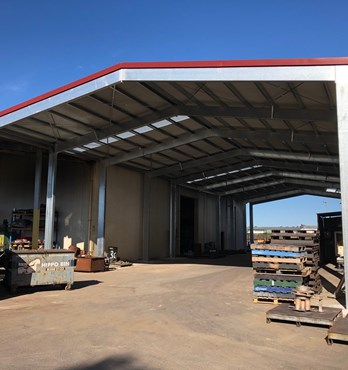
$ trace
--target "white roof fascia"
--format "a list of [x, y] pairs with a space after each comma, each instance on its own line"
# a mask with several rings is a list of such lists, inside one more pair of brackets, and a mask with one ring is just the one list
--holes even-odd
[[283, 66], [281, 67], [221, 67], [199, 68], [164, 68], [122, 69], [108, 74], [72, 88], [51, 97], [42, 100], [8, 114], [0, 118], [0, 127], [1, 127], [24, 118], [67, 102], [103, 88], [124, 81], [194, 81], [291, 81], [335, 81], [336, 66]]
[[116, 71], [104, 76], [98, 78], [89, 82], [83, 84], [72, 88], [51, 97], [42, 100], [32, 104], [26, 107], [19, 109], [0, 118], [0, 128], [6, 125], [32, 115], [46, 110], [67, 102], [88, 94], [92, 92], [119, 82], [122, 81], [120, 77], [121, 75], [121, 71]]
[[291, 67], [226, 67], [204, 68], [172, 68], [168, 69], [164, 68], [156, 69], [125, 69], [123, 75], [123, 81], [252, 81], [335, 81], [335, 66], [293, 66]]

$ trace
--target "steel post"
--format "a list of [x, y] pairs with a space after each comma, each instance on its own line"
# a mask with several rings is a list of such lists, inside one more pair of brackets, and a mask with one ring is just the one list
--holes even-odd
[[36, 165], [35, 172], [34, 195], [33, 213], [32, 236], [32, 249], [37, 249], [38, 247], [39, 232], [40, 222], [40, 201], [41, 187], [42, 165], [42, 153], [39, 149], [36, 154]]
[[106, 199], [106, 188], [107, 168], [100, 163], [98, 165], [99, 188], [98, 193], [98, 225], [97, 244], [96, 257], [103, 257], [105, 248], [105, 221]]
[[253, 211], [253, 204], [251, 203], [249, 203], [249, 220], [250, 238], [250, 243], [254, 243], [254, 228]]
[[53, 246], [54, 237], [55, 209], [55, 190], [56, 180], [57, 158], [57, 153], [51, 152], [49, 155], [48, 172], [47, 187], [46, 208], [45, 231], [45, 242], [44, 249], [51, 249]]
[[144, 175], [143, 206], [143, 249], [142, 254], [143, 252], [143, 257], [142, 257], [144, 261], [148, 261], [149, 259], [149, 246], [150, 224], [150, 214], [151, 192], [151, 180], [147, 174]]
[[217, 199], [217, 210], [218, 214], [217, 231], [217, 245], [219, 250], [221, 250], [221, 232], [222, 228], [221, 223], [221, 196], [218, 196]]
[[[336, 66], [336, 85], [337, 107], [338, 138], [339, 144], [339, 157], [340, 171], [341, 189], [342, 211], [342, 229], [345, 260], [348, 258], [348, 144], [347, 146], [348, 138], [348, 66]], [[346, 260], [344, 267], [345, 282], [348, 282], [348, 264]], [[348, 308], [348, 291], [346, 288], [346, 311]]]
[[242, 211], [243, 215], [242, 217], [243, 223], [242, 227], [243, 231], [242, 240], [242, 249], [245, 249], [247, 244], [247, 230], [246, 213], [246, 204], [247, 203], [243, 202], [243, 207]]
[[232, 224], [233, 214], [232, 216], [233, 210], [233, 202], [231, 198], [230, 197], [226, 197], [226, 243], [226, 249], [233, 249], [232, 246]]
[[175, 258], [176, 254], [176, 186], [175, 184], [171, 184], [170, 193], [170, 243], [169, 254], [170, 258]]

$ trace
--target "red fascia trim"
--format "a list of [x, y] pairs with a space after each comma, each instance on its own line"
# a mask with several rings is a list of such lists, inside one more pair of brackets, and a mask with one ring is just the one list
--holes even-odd
[[11, 107], [0, 112], [0, 117], [59, 94], [68, 90], [84, 84], [91, 81], [122, 69], [163, 69], [167, 68], [171, 69], [182, 68], [216, 68], [239, 67], [270, 67], [317, 66], [340, 65], [348, 65], [348, 57], [337, 57], [335, 58], [322, 58], [290, 59], [277, 59], [255, 60], [204, 61], [162, 62], [138, 62], [120, 63], [63, 86]]

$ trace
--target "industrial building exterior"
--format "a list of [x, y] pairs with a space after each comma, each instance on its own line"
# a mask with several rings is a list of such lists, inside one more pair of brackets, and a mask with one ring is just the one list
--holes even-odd
[[44, 216], [45, 222], [44, 234], [45, 248], [50, 248], [55, 239], [60, 244], [82, 244], [98, 255], [102, 255], [106, 247], [116, 245], [123, 259], [142, 260], [191, 254], [196, 247], [211, 243], [218, 249], [233, 250], [246, 248], [246, 203], [250, 204], [252, 225], [252, 204], [305, 194], [342, 198], [343, 239], [347, 256], [348, 236], [344, 221], [348, 219], [348, 183], [347, 179], [348, 147], [344, 145], [348, 138], [348, 58], [310, 59], [120, 64], [6, 110], [0, 112], [1, 166], [2, 175], [0, 217], [9, 220], [14, 209], [34, 209], [33, 230], [40, 236], [39, 220]]

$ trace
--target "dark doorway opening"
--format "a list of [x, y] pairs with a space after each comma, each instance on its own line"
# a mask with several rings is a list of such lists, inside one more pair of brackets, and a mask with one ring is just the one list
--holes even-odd
[[182, 196], [180, 200], [180, 255], [186, 256], [192, 254], [194, 249], [195, 231], [195, 200], [196, 199]]
[[330, 213], [322, 213], [318, 214], [318, 226], [320, 238], [320, 264], [324, 265], [328, 263], [336, 264], [338, 255], [339, 256], [344, 254], [339, 250], [340, 246], [343, 248], [342, 234], [342, 217], [341, 212], [332, 212]]

